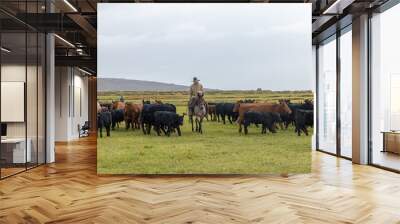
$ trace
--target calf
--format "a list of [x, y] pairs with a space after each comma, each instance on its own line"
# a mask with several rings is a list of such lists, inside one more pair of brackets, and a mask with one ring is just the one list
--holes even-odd
[[174, 112], [164, 111], [156, 111], [154, 114], [154, 127], [158, 135], [160, 135], [160, 130], [163, 130], [167, 136], [170, 136], [171, 132], [175, 131], [175, 129], [180, 137], [181, 133], [180, 126], [183, 125], [184, 115], [180, 116]]
[[101, 138], [103, 137], [102, 133], [102, 129], [105, 128], [107, 133], [107, 136], [110, 136], [110, 129], [112, 121], [112, 117], [110, 112], [108, 111], [103, 111], [97, 114], [97, 123]]
[[238, 115], [238, 113], [233, 110], [235, 105], [234, 103], [217, 103], [216, 106], [216, 115], [219, 123], [220, 117], [224, 125], [226, 120], [225, 118], [229, 118], [228, 119], [231, 124], [237, 119]]
[[136, 129], [140, 129], [140, 124], [139, 119], [141, 111], [143, 107], [143, 105], [139, 104], [128, 103], [126, 104], [125, 115], [125, 122], [127, 131], [131, 126], [133, 130]]
[[111, 111], [112, 121], [112, 130], [115, 130], [116, 125], [119, 129], [119, 123], [125, 120], [125, 118], [124, 113], [125, 113], [123, 109], [115, 109], [117, 110], [113, 110]]
[[305, 110], [313, 110], [313, 102], [310, 100], [306, 100], [308, 99], [304, 100], [304, 103], [289, 103], [291, 102], [287, 100], [284, 102], [288, 102], [288, 105], [292, 112], [291, 114], [280, 115], [282, 116], [283, 123], [285, 124], [285, 128], [287, 129], [290, 124], [294, 124], [292, 125], [296, 126], [295, 121], [295, 117], [296, 111], [300, 109]]
[[278, 104], [264, 103], [239, 103], [235, 104], [233, 111], [239, 113], [238, 117], [237, 122], [239, 125], [239, 132], [241, 132], [242, 128], [243, 118], [244, 120], [244, 114], [249, 111], [268, 112], [273, 112], [281, 114], [288, 114], [292, 113], [291, 109], [289, 108], [285, 102], [282, 102]]
[[[210, 119], [213, 121], [216, 121], [216, 105], [214, 104], [208, 104], [207, 110], [207, 114], [210, 115]], [[207, 118], [208, 120], [208, 117]]]
[[220, 121], [220, 117], [222, 118], [224, 103], [216, 103], [215, 107], [216, 119], [219, 123]]
[[268, 127], [269, 132], [276, 133], [276, 123], [281, 122], [281, 119], [279, 113], [273, 112], [265, 112], [249, 111], [244, 114], [244, 118], [243, 122], [245, 134], [249, 133], [248, 132], [248, 126], [251, 124], [260, 124], [262, 125], [261, 132], [263, 134], [265, 134]]
[[313, 110], [309, 110], [297, 109], [295, 115], [295, 130], [299, 136], [301, 135], [301, 131], [303, 131], [308, 137], [308, 133], [307, 126], [313, 126]]
[[154, 113], [158, 111], [167, 111], [176, 113], [176, 109], [175, 105], [169, 104], [144, 104], [142, 110], [140, 114], [140, 122], [142, 130], [144, 134], [150, 134], [151, 128], [153, 126], [154, 122]]

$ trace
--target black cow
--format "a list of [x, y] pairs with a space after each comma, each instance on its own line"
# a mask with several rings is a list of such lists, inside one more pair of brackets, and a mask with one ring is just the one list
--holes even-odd
[[250, 124], [261, 124], [262, 126], [261, 133], [265, 135], [266, 131], [267, 127], [269, 131], [273, 133], [276, 133], [276, 123], [281, 122], [281, 119], [279, 113], [271, 112], [261, 112], [249, 111], [244, 114], [244, 118], [243, 122], [245, 134], [249, 133], [248, 132], [248, 129], [247, 129]]
[[112, 121], [112, 117], [110, 112], [108, 111], [103, 111], [97, 114], [97, 123], [101, 139], [103, 137], [102, 133], [102, 129], [105, 128], [107, 133], [108, 138], [110, 135], [110, 129]]
[[301, 110], [313, 110], [313, 105], [312, 101], [308, 100], [305, 100], [304, 103], [290, 103], [289, 101], [288, 105], [292, 112], [291, 114], [281, 114], [281, 117], [286, 129], [287, 129], [290, 124], [292, 124], [295, 126], [296, 126], [295, 122], [296, 118], [295, 120], [296, 111], [300, 109]]
[[119, 129], [119, 123], [125, 120], [125, 111], [122, 109], [115, 109], [117, 110], [112, 110], [111, 114], [112, 116], [112, 130], [115, 130], [116, 125]]
[[176, 109], [175, 105], [171, 104], [144, 104], [139, 118], [141, 126], [142, 129], [144, 134], [150, 134], [151, 128], [154, 124], [154, 113], [158, 111], [167, 111], [176, 113]]
[[307, 126], [313, 126], [313, 110], [308, 110], [298, 109], [297, 111], [296, 109], [295, 120], [295, 130], [299, 136], [301, 135], [301, 131], [303, 131], [308, 137], [308, 133]]
[[226, 116], [231, 124], [238, 118], [238, 114], [237, 112], [233, 112], [233, 109], [235, 105], [234, 103], [217, 103], [216, 106], [216, 115], [219, 123], [220, 117], [224, 125], [226, 120]]
[[171, 132], [177, 131], [178, 135], [181, 136], [181, 133], [180, 126], [183, 125], [184, 115], [182, 116], [179, 115], [174, 112], [164, 111], [156, 111], [154, 114], [154, 127], [158, 135], [160, 135], [160, 130], [163, 130], [167, 136], [170, 136]]

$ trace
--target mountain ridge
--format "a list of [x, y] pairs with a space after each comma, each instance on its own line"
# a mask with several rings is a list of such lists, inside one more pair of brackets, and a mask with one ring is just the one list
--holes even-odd
[[[158, 82], [154, 81], [138, 80], [133, 79], [115, 78], [97, 78], [97, 88], [99, 92], [116, 91], [189, 91], [189, 86], [171, 83]], [[206, 89], [204, 90], [208, 91], [217, 90], [215, 89]]]

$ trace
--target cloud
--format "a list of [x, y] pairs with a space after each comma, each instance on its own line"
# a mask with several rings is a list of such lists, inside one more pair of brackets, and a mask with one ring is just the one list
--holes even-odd
[[259, 87], [265, 89], [312, 89], [311, 32], [311, 11], [308, 4], [275, 4], [114, 4], [100, 4], [99, 10], [98, 53], [98, 64], [99, 76], [108, 77], [117, 77], [187, 84], [193, 75], [200, 76], [205, 85], [210, 88], [229, 89], [254, 89]]

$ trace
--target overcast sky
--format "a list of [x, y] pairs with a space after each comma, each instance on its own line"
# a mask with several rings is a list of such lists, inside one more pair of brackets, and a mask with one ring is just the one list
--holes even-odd
[[120, 78], [155, 81], [179, 84], [190, 85], [193, 76], [197, 76], [206, 88], [227, 89], [252, 89], [293, 90], [312, 89], [313, 76], [312, 71], [311, 18], [311, 4], [162, 4], [141, 4], [105, 3], [98, 5], [98, 77]]

